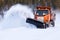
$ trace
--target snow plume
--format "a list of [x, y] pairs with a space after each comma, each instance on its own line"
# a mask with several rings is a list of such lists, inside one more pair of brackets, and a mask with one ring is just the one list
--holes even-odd
[[34, 16], [32, 10], [32, 9], [25, 5], [17, 4], [15, 5], [13, 5], [9, 10], [5, 12], [4, 19], [2, 23], [0, 23], [0, 27], [5, 28], [9, 28], [13, 27], [11, 28], [20, 27], [29, 27], [33, 26], [33, 25], [26, 23], [26, 20], [29, 16], [29, 18], [33, 18]]

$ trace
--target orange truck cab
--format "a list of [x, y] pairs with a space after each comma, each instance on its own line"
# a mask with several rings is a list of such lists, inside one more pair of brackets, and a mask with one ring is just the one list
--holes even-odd
[[48, 24], [52, 24], [54, 27], [54, 17], [55, 19], [54, 15], [51, 15], [54, 13], [51, 13], [51, 8], [49, 7], [44, 6], [46, 7], [44, 7], [39, 7], [41, 6], [37, 7], [36, 8], [34, 15], [34, 19], [38, 21], [42, 22], [49, 25], [48, 26], [50, 25]]
[[50, 9], [51, 11], [50, 7], [37, 7], [34, 15], [35, 15], [35, 19], [37, 20], [45, 23], [50, 22], [50, 21], [51, 15], [50, 17], [51, 12]]

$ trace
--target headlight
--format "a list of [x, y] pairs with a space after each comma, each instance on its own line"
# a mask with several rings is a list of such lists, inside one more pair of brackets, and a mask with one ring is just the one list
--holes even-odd
[[36, 14], [39, 15], [39, 13]]
[[46, 13], [43, 13], [43, 15], [46, 15]]

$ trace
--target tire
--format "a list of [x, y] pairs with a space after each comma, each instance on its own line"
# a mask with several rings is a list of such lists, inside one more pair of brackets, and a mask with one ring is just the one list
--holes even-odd
[[47, 24], [45, 24], [45, 28], [49, 27], [49, 25]]
[[51, 23], [53, 27], [55, 26], [55, 22], [53, 20], [52, 23]]

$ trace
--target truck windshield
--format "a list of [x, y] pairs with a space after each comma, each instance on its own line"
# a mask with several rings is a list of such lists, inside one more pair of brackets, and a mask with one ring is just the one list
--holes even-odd
[[44, 16], [44, 15], [48, 14], [48, 10], [37, 10], [37, 14], [40, 16]]

